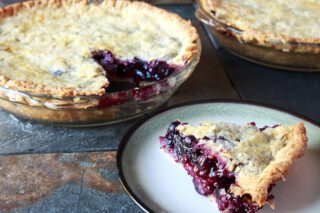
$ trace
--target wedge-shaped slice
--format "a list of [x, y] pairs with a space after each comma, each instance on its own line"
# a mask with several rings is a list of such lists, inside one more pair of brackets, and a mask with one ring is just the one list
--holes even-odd
[[176, 161], [182, 163], [188, 174], [192, 176], [195, 188], [198, 193], [207, 196], [213, 195], [216, 199], [220, 210], [226, 212], [255, 212], [262, 208], [267, 201], [273, 207], [273, 197], [270, 192], [276, 181], [283, 179], [289, 168], [294, 161], [303, 155], [307, 145], [306, 131], [303, 123], [292, 126], [288, 126], [276, 125], [272, 127], [257, 128], [254, 122], [242, 126], [234, 124], [205, 122], [196, 127], [190, 125], [179, 121], [175, 121], [169, 127], [165, 136], [160, 137], [161, 147], [172, 155]]

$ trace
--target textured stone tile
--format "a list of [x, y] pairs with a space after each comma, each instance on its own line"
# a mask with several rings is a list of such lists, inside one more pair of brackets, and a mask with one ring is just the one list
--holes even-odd
[[79, 204], [78, 209], [77, 209], [79, 213], [102, 212], [111, 213], [115, 212], [119, 213], [132, 212], [143, 212], [139, 208], [133, 201], [127, 199], [131, 199], [126, 194], [120, 193], [103, 193], [99, 191], [90, 189], [84, 188], [80, 196], [80, 200]]
[[115, 150], [118, 145], [122, 137], [126, 132], [134, 123], [134, 121], [126, 122], [110, 126], [85, 128], [72, 128], [53, 126], [33, 123], [15, 118], [4, 111], [0, 110], [0, 154], [25, 153], [36, 153], [59, 152], [93, 151]]
[[138, 211], [138, 209], [122, 189], [118, 180], [115, 158], [115, 152], [93, 152], [89, 153], [47, 154], [1, 156], [0, 159], [0, 212], [64, 212], [95, 211], [99, 212], [103, 211], [112, 212], [127, 212], [133, 210]]
[[81, 189], [80, 186], [74, 183], [71, 183], [55, 190], [49, 195], [45, 197], [37, 202], [32, 204], [29, 206], [21, 208], [14, 209], [10, 212], [13, 213], [37, 213], [46, 212], [55, 213], [66, 212], [73, 213], [77, 212], [77, 208], [79, 200], [79, 197]]

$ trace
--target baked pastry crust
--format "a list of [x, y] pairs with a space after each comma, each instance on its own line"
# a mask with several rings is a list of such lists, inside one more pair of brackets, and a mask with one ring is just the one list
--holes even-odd
[[237, 177], [237, 186], [231, 186], [231, 190], [234, 194], [239, 195], [250, 194], [253, 201], [259, 204], [259, 206], [263, 206], [268, 199], [268, 190], [271, 185], [275, 183], [279, 180], [284, 178], [288, 170], [295, 160], [303, 156], [307, 147], [307, 142], [306, 131], [303, 123], [300, 123], [294, 126], [290, 126], [288, 131], [284, 133], [287, 138], [287, 144], [284, 148], [277, 152], [275, 159], [265, 168], [261, 174], [257, 175], [252, 175], [244, 174], [240, 173]]
[[[260, 26], [261, 29], [255, 27], [254, 21], [243, 20], [241, 13], [236, 13], [247, 6], [242, 2], [223, 0], [198, 0], [201, 9], [203, 10], [219, 24], [215, 27], [218, 31], [223, 32], [230, 36], [234, 37], [242, 43], [246, 43], [255, 44], [287, 52], [310, 53], [320, 53], [320, 37], [318, 37], [318, 33], [315, 33], [311, 36], [305, 36], [291, 35], [294, 31], [288, 33], [286, 32], [273, 32], [272, 30], [273, 24], [278, 22], [279, 20], [266, 16], [262, 18], [269, 21], [265, 26], [267, 26], [269, 30], [261, 30], [264, 29]], [[253, 6], [257, 8], [270, 9], [269, 14], [278, 14], [281, 19], [286, 18], [288, 11], [286, 8], [282, 8], [276, 2], [270, 1], [266, 1], [265, 3], [273, 4], [272, 8], [267, 7], [262, 1], [249, 1], [258, 4]], [[306, 13], [314, 15], [319, 14], [315, 11], [320, 7], [320, 3], [305, 2], [305, 0], [294, 1], [298, 4], [305, 5]], [[298, 24], [308, 26], [307, 22], [302, 21], [298, 23], [292, 22], [295, 24], [289, 23], [293, 26], [284, 26], [293, 31]], [[248, 16], [252, 14], [254, 19], [254, 13], [250, 14], [256, 9], [251, 8], [247, 8]], [[302, 11], [299, 11], [299, 15], [294, 16], [294, 21], [300, 20]], [[261, 21], [261, 17], [252, 20]], [[315, 26], [309, 26], [309, 29], [317, 27]], [[289, 0], [286, 4], [291, 4]], [[293, 21], [293, 20], [288, 20], [288, 22]], [[298, 7], [302, 10], [304, 8]]]
[[[267, 201], [273, 208], [273, 204], [269, 197], [269, 193], [272, 187], [278, 180], [283, 179], [293, 162], [304, 155], [307, 145], [306, 130], [302, 122], [292, 126], [287, 126], [277, 125], [273, 127], [267, 127], [260, 129], [253, 124], [241, 126], [235, 124], [203, 122], [200, 126], [194, 127], [185, 123], [178, 121], [170, 126], [166, 136], [162, 138], [162, 146], [165, 147], [174, 140], [188, 140], [187, 145], [182, 145], [182, 147], [187, 146], [190, 150], [191, 156], [198, 152], [197, 149], [201, 149], [200, 153], [205, 156], [217, 156], [223, 162], [230, 173], [234, 174], [235, 178], [235, 182], [230, 185], [230, 192], [237, 197], [244, 197], [250, 194], [250, 200], [262, 208]], [[171, 135], [171, 131], [178, 131], [173, 133], [181, 136], [185, 139], [171, 139], [176, 137]], [[185, 150], [180, 153], [189, 153]], [[173, 142], [179, 144], [184, 142]], [[193, 141], [189, 137], [194, 137]]]
[[[195, 29], [191, 24], [190, 21], [186, 21], [177, 15], [155, 7], [143, 2], [137, 2], [114, 0], [106, 0], [102, 2], [97, 1], [100, 8], [105, 11], [112, 10], [125, 10], [129, 8], [132, 10], [140, 11], [146, 11], [156, 17], [163, 22], [172, 29], [177, 30], [171, 34], [181, 35], [184, 49], [179, 56], [179, 60], [176, 60], [176, 65], [183, 66], [191, 61], [198, 55], [200, 51], [198, 43], [199, 39], [198, 35]], [[0, 86], [37, 95], [46, 95], [58, 97], [71, 96], [103, 95], [105, 93], [105, 89], [109, 84], [108, 79], [102, 80], [101, 87], [91, 90], [84, 90], [77, 88], [66, 86], [54, 86], [46, 84], [36, 83], [29, 80], [10, 78], [4, 74], [11, 71], [9, 70], [2, 70], [3, 75], [0, 75]], [[86, 7], [91, 4], [86, 0], [37, 0], [33, 1], [28, 1], [10, 5], [0, 9], [0, 22], [11, 17], [18, 15], [22, 11], [26, 11], [34, 9], [40, 10], [46, 8], [72, 7], [75, 5], [83, 7]], [[135, 20], [133, 16], [131, 20]]]

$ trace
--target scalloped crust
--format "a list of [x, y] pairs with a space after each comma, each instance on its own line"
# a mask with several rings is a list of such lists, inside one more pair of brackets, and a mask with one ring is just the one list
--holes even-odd
[[275, 160], [268, 165], [261, 174], [257, 175], [243, 175], [239, 174], [237, 177], [237, 185], [231, 186], [231, 191], [235, 194], [241, 196], [245, 194], [251, 195], [253, 201], [257, 203], [261, 208], [268, 200], [268, 190], [270, 186], [279, 180], [284, 178], [290, 167], [294, 161], [303, 156], [307, 147], [307, 143], [306, 130], [303, 123], [298, 124], [290, 127], [290, 131], [288, 133], [287, 145], [277, 153]]
[[[320, 38], [313, 38], [309, 37], [301, 38], [292, 37], [287, 35], [274, 33], [267, 33], [255, 30], [249, 26], [244, 25], [240, 25], [240, 26], [235, 23], [225, 22], [225, 20], [219, 19], [214, 15], [213, 11], [216, 11], [219, 7], [220, 0], [198, 0], [201, 8], [214, 19], [220, 21], [223, 25], [236, 29], [234, 30], [229, 30], [223, 26], [218, 26], [214, 28], [218, 31], [224, 32], [231, 36], [235, 37], [238, 41], [242, 43], [246, 43], [255, 44], [279, 50], [286, 52], [314, 53], [320, 53]], [[238, 33], [236, 32], [237, 30], [242, 32]]]
[[[197, 58], [200, 54], [200, 50], [198, 46], [199, 38], [197, 31], [192, 25], [190, 21], [187, 21], [175, 14], [143, 2], [135, 2], [124, 0], [106, 0], [102, 2], [94, 1], [99, 3], [101, 7], [107, 9], [111, 7], [118, 8], [132, 7], [137, 9], [137, 11], [146, 10], [156, 16], [168, 25], [175, 25], [178, 33], [185, 32], [190, 39], [185, 42], [189, 42], [182, 58], [185, 64], [190, 62], [192, 59]], [[78, 90], [73, 88], [57, 87], [48, 86], [43, 84], [39, 84], [29, 81], [10, 79], [6, 76], [0, 75], [0, 86], [37, 95], [48, 95], [57, 97], [70, 96], [74, 96], [103, 95], [105, 92], [105, 88], [110, 84], [106, 84], [105, 87], [95, 91], [86, 91]], [[45, 7], [49, 5], [68, 6], [72, 6], [72, 4], [83, 4], [83, 7], [90, 3], [86, 0], [33, 0], [23, 2], [9, 5], [3, 8], [0, 8], [0, 20], [6, 17], [13, 16], [21, 10], [26, 10], [32, 7]]]

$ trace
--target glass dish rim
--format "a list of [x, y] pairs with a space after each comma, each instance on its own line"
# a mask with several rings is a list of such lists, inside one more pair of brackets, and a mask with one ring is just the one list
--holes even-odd
[[[229, 32], [236, 33], [234, 34], [240, 35], [244, 33], [244, 31], [240, 29], [235, 28], [237, 27], [230, 26], [227, 24], [218, 19], [207, 12], [206, 12], [201, 3], [200, 0], [196, 0], [197, 7], [195, 11], [195, 15], [198, 20], [204, 24], [215, 29], [218, 27], [221, 27]], [[287, 45], [296, 46], [316, 47], [320, 48], [320, 44], [307, 42], [287, 41], [286, 42]], [[266, 45], [261, 45], [250, 42], [247, 43], [249, 44], [268, 48], [271, 48]], [[202, 17], [199, 17], [199, 13], [201, 13]], [[316, 54], [318, 53], [313, 53]]]

